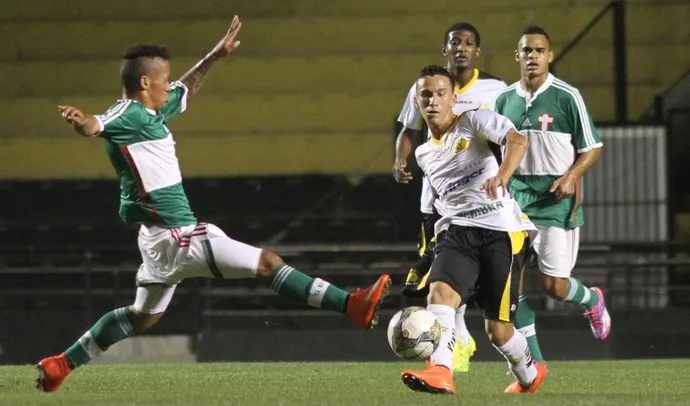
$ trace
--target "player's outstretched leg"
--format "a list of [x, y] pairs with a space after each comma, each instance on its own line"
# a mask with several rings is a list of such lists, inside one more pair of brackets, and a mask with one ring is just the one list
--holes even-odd
[[315, 307], [343, 313], [348, 317], [353, 324], [366, 329], [371, 328], [377, 324], [377, 317], [376, 313], [383, 299], [388, 293], [391, 282], [390, 276], [386, 274], [381, 275], [376, 282], [366, 288], [350, 293], [320, 278], [314, 278], [284, 263], [282, 259], [276, 254], [266, 250], [262, 250], [258, 271], [259, 275], [266, 277], [272, 290], [281, 296]]
[[456, 337], [452, 361], [452, 370], [455, 372], [468, 372], [469, 368], [470, 360], [476, 350], [476, 344], [474, 339], [467, 328], [464, 317], [466, 309], [466, 305], [462, 305], [457, 310], [455, 315]]
[[[369, 287], [350, 293], [320, 278], [314, 278], [286, 264], [280, 256], [268, 250], [255, 247], [232, 239], [216, 226], [208, 224], [208, 240], [204, 241], [206, 256], [198, 261], [204, 264], [209, 263], [213, 265], [212, 272], [227, 279], [257, 277], [265, 279], [272, 290], [281, 296], [311, 306], [345, 314], [354, 324], [362, 328], [372, 328], [377, 322], [376, 311], [389, 290], [391, 282], [389, 274], [383, 274]], [[192, 245], [196, 244], [192, 239]]]
[[62, 383], [72, 371], [75, 368], [88, 362], [99, 355], [114, 343], [120, 341], [136, 332], [128, 316], [128, 307], [123, 307], [105, 314], [76, 342], [63, 353], [42, 359], [38, 364], [39, 376], [37, 380], [37, 388], [47, 392], [56, 392]]
[[105, 314], [85, 333], [71, 346], [62, 353], [42, 359], [37, 365], [39, 376], [37, 380], [37, 388], [46, 392], [55, 392], [74, 369], [87, 363], [94, 358], [99, 356], [114, 344], [128, 337], [141, 333], [157, 323], [164, 313], [175, 291], [175, 286], [169, 286], [158, 284], [138, 287], [135, 302], [132, 306], [115, 309]]

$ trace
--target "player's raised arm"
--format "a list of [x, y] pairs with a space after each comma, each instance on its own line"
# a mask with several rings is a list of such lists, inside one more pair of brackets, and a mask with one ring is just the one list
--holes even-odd
[[242, 26], [238, 16], [234, 16], [228, 32], [225, 35], [208, 54], [191, 69], [182, 76], [179, 80], [188, 88], [188, 93], [187, 97], [191, 97], [197, 93], [204, 81], [210, 69], [217, 60], [228, 55], [240, 46], [240, 41], [236, 38]]
[[77, 133], [85, 137], [93, 137], [99, 134], [101, 130], [100, 124], [94, 115], [82, 112], [77, 107], [60, 105], [58, 106], [58, 110], [63, 118], [71, 125]]

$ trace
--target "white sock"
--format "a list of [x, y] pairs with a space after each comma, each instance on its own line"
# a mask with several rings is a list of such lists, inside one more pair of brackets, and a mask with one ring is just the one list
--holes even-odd
[[464, 347], [470, 343], [471, 336], [469, 332], [465, 323], [464, 314], [465, 316], [466, 305], [462, 305], [456, 310], [455, 317], [456, 336], [456, 340], [460, 342]]
[[533, 363], [531, 355], [529, 351], [527, 342], [524, 336], [514, 329], [513, 334], [510, 340], [500, 347], [493, 345], [505, 358], [508, 362], [509, 368], [519, 383], [524, 386], [528, 386], [532, 384], [537, 375], [537, 371]]
[[452, 371], [452, 357], [455, 340], [455, 311], [452, 307], [445, 305], [431, 304], [427, 306], [427, 310], [431, 311], [435, 316], [444, 330], [438, 347], [431, 356], [431, 362], [435, 365], [443, 365]]

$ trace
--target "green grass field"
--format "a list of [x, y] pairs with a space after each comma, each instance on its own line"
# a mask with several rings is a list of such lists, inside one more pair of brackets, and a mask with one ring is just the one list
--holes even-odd
[[555, 362], [549, 363], [550, 373], [539, 393], [531, 395], [505, 395], [501, 392], [509, 382], [504, 363], [472, 363], [470, 374], [457, 374], [455, 380], [458, 392], [455, 396], [430, 395], [409, 391], [400, 380], [400, 372], [410, 366], [418, 368], [419, 364], [393, 363], [259, 363], [92, 365], [77, 370], [56, 394], [45, 394], [34, 389], [35, 369], [31, 366], [0, 367], [0, 405], [231, 405], [451, 405], [466, 404], [489, 405], [535, 404], [554, 405], [638, 405], [642, 404], [685, 405], [690, 404], [690, 360], [652, 361]]

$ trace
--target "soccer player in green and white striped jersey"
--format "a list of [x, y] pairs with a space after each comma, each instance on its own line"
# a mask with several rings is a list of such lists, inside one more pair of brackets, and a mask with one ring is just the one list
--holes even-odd
[[390, 277], [384, 273], [372, 286], [351, 294], [319, 278], [314, 278], [287, 265], [275, 253], [236, 241], [212, 224], [199, 222], [191, 210], [184, 190], [173, 137], [168, 127], [169, 121], [185, 111], [190, 98], [197, 93], [209, 71], [216, 61], [234, 51], [241, 43], [235, 39], [243, 24], [235, 16], [228, 32], [209, 54], [177, 81], [169, 83], [170, 69], [169, 54], [164, 46], [152, 44], [136, 44], [125, 51], [120, 73], [124, 96], [102, 115], [87, 114], [72, 106], [59, 106], [58, 110], [80, 136], [104, 138], [107, 153], [120, 181], [121, 192], [120, 216], [125, 223], [140, 225], [138, 240], [142, 261], [136, 276], [137, 288], [134, 304], [107, 312], [64, 353], [42, 359], [37, 366], [39, 370], [38, 388], [47, 392], [56, 392], [72, 370], [87, 363], [117, 342], [146, 330], [161, 318], [168, 306], [178, 283], [190, 277], [219, 278], [244, 278], [263, 277], [277, 294], [312, 306], [345, 314], [356, 326], [370, 329], [376, 322], [375, 313], [390, 284]]
[[[549, 36], [540, 26], [528, 26], [523, 31], [514, 57], [520, 66], [522, 79], [511, 85], [497, 97], [496, 111], [510, 119], [519, 131], [528, 138], [529, 147], [510, 184], [510, 193], [518, 202], [522, 210], [538, 228], [539, 232], [533, 244], [544, 287], [548, 294], [561, 301], [582, 304], [595, 338], [602, 340], [608, 336], [611, 324], [601, 289], [594, 287], [588, 288], [571, 275], [577, 256], [579, 244], [579, 229], [584, 223], [582, 205], [582, 177], [599, 158], [603, 145], [583, 100], [577, 89], [549, 73], [549, 65], [553, 59]], [[538, 361], [542, 361], [534, 326], [534, 313], [523, 294], [518, 306], [515, 324], [528, 339], [532, 354]]]

